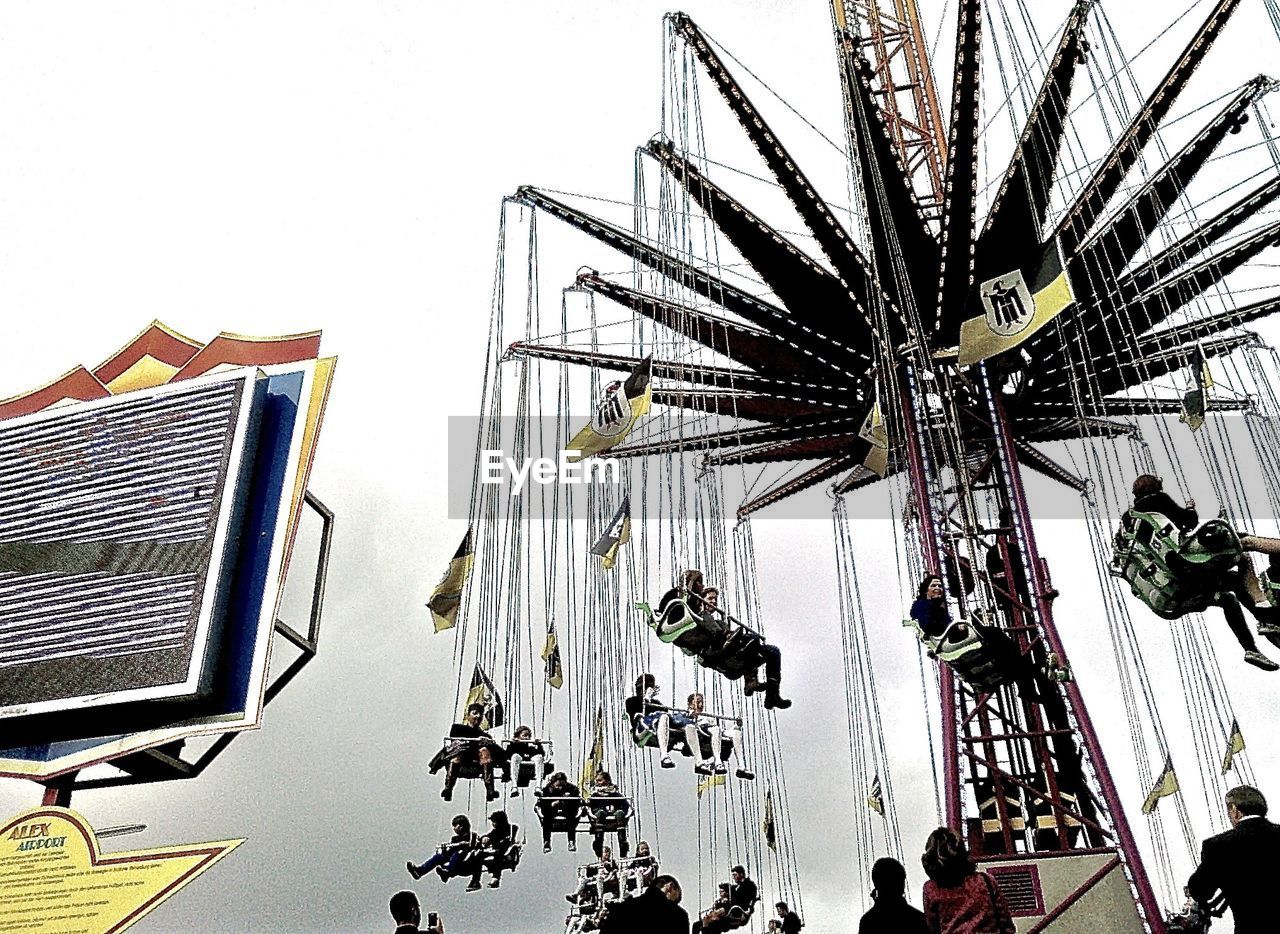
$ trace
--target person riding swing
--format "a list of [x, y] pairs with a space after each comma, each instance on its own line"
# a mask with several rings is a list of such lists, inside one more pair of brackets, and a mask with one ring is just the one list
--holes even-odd
[[[670, 642], [687, 654], [698, 656], [700, 663], [733, 679], [744, 677], [744, 693], [748, 695], [763, 690], [766, 696], [765, 708], [787, 709], [792, 703], [780, 696], [781, 654], [777, 647], [767, 644], [761, 635], [751, 630], [719, 608], [719, 589], [705, 586], [702, 571], [691, 569], [683, 573], [680, 585], [667, 592], [660, 601], [656, 614], [643, 602], [636, 607], [650, 616], [650, 623], [663, 641]], [[763, 683], [759, 680], [758, 671], [763, 664], [767, 676]]]
[[[1262, 594], [1251, 561], [1244, 552], [1246, 542], [1252, 550], [1264, 551], [1271, 540], [1242, 536], [1220, 519], [1201, 524], [1193, 500], [1180, 507], [1164, 490], [1161, 478], [1150, 473], [1137, 476], [1132, 487], [1134, 501], [1117, 536], [1116, 573], [1127, 578], [1135, 592], [1162, 617], [1171, 619], [1188, 612], [1212, 606], [1219, 607], [1243, 651], [1245, 662], [1268, 672], [1280, 669], [1278, 664], [1260, 652], [1241, 609], [1247, 608], [1270, 634], [1274, 615], [1271, 607], [1257, 605]], [[1151, 523], [1164, 519], [1180, 533], [1180, 540], [1164, 553], [1170, 578], [1159, 576], [1161, 565], [1155, 561], [1139, 560], [1141, 542], [1150, 540], [1149, 548], [1168, 539], [1167, 533], [1149, 534]]]

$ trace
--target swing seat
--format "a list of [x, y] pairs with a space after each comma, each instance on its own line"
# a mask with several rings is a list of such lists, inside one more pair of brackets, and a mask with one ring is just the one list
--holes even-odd
[[671, 601], [660, 615], [656, 614], [647, 602], [637, 602], [634, 607], [644, 615], [647, 623], [664, 643], [672, 644], [682, 636], [697, 628], [697, 617], [689, 607], [687, 601], [683, 596]]
[[[513, 841], [498, 855], [498, 859], [504, 871], [513, 871], [517, 870], [523, 853], [523, 844]], [[512, 825], [512, 836], [515, 837], [519, 829], [517, 825]]]
[[959, 620], [950, 624], [939, 637], [932, 637], [926, 634], [914, 618], [903, 620], [903, 626], [913, 629], [930, 654], [949, 666], [969, 685], [980, 692], [989, 692], [1012, 681], [1021, 656], [1008, 634], [994, 627], [982, 625], [969, 620]]
[[[446, 883], [449, 879], [466, 876], [471, 876], [474, 872], [481, 859], [481, 851], [471, 849], [462, 853], [458, 859], [453, 863], [451, 869], [448, 861], [429, 874], [436, 875], [443, 869], [445, 877], [441, 880]], [[444, 843], [437, 846], [437, 852], [443, 854], [450, 850], [450, 844]]]
[[544, 761], [541, 775], [537, 775], [536, 762], [525, 760], [521, 762], [518, 774], [512, 776], [509, 761], [503, 766], [503, 781], [509, 782], [514, 780], [518, 788], [524, 788], [534, 785], [541, 785], [555, 770], [554, 763], [550, 761]]
[[633, 813], [633, 808], [630, 800], [624, 797], [601, 797], [590, 799], [587, 805], [588, 828], [591, 833], [610, 833], [625, 829]]
[[[632, 741], [641, 748], [660, 748], [659, 737], [656, 728], [644, 724], [639, 718], [639, 700], [633, 696], [627, 699], [626, 706], [627, 719], [632, 726]], [[677, 752], [686, 757], [694, 756], [694, 751], [689, 748], [682, 727], [673, 721], [667, 749], [662, 752]], [[699, 744], [698, 756], [702, 759], [714, 758], [709, 731], [701, 727], [698, 732]], [[726, 760], [731, 756], [734, 749], [733, 741], [722, 734], [721, 751], [721, 759]]]
[[724, 923], [729, 930], [745, 927], [751, 922], [759, 898], [758, 896], [745, 908], [735, 905], [729, 908], [724, 919]]
[[[447, 740], [428, 765], [430, 774], [434, 774], [447, 766], [450, 761], [457, 758], [456, 775], [459, 779], [474, 780], [482, 778], [482, 769], [478, 757], [478, 745], [470, 743], [460, 743], [455, 740]], [[505, 767], [503, 763], [495, 762], [495, 771], [500, 775]], [[471, 746], [470, 752], [462, 747]]]
[[535, 809], [544, 830], [553, 833], [572, 833], [578, 829], [580, 816], [586, 804], [581, 797], [562, 799], [543, 797], [538, 799]]
[[1273, 607], [1280, 607], [1280, 581], [1272, 581], [1270, 575], [1270, 570], [1263, 572], [1259, 577], [1259, 582], [1264, 595], [1269, 605]]
[[1130, 509], [1124, 515], [1114, 541], [1114, 552], [1109, 572], [1129, 583], [1132, 592], [1162, 618], [1170, 620], [1209, 608], [1219, 591], [1227, 589], [1227, 576], [1238, 566], [1243, 554], [1238, 534], [1224, 518], [1211, 519], [1185, 535], [1164, 515]]
[[761, 635], [751, 630], [738, 626], [725, 637], [719, 650], [698, 656], [697, 660], [699, 664], [724, 676], [730, 680], [738, 680], [748, 673], [757, 671], [762, 663], [760, 649], [765, 640]]

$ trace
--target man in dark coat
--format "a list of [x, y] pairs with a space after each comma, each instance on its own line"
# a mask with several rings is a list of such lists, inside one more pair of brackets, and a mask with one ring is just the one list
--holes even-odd
[[799, 915], [791, 911], [786, 901], [778, 901], [775, 906], [780, 922], [779, 930], [784, 934], [799, 934], [803, 926], [803, 922]]
[[893, 858], [885, 857], [876, 861], [871, 870], [873, 886], [872, 897], [875, 903], [862, 917], [858, 930], [860, 934], [929, 934], [924, 913], [905, 902], [906, 873], [902, 864]]
[[1280, 826], [1266, 819], [1267, 802], [1259, 790], [1250, 786], [1239, 786], [1226, 793], [1226, 806], [1232, 829], [1203, 842], [1200, 864], [1188, 881], [1187, 894], [1201, 903], [1208, 903], [1220, 890], [1231, 909], [1237, 934], [1261, 934], [1276, 930], [1274, 881], [1280, 864]]
[[689, 930], [688, 914], [678, 905], [683, 897], [679, 882], [671, 875], [659, 875], [641, 895], [613, 904], [600, 927], [600, 934], [686, 934]]
[[694, 923], [692, 930], [693, 934], [720, 934], [746, 925], [750, 920], [758, 894], [756, 883], [747, 876], [745, 868], [739, 864], [731, 869], [731, 880], [728, 884], [730, 895], [727, 909], [718, 910]]

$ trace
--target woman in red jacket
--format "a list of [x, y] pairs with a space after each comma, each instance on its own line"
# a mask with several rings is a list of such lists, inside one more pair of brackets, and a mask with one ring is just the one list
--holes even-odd
[[1015, 934], [1015, 929], [1007, 903], [992, 879], [984, 873], [979, 872], [965, 850], [960, 837], [949, 828], [939, 828], [929, 836], [922, 859], [923, 866], [929, 878], [924, 887], [923, 897], [926, 922], [931, 934]]

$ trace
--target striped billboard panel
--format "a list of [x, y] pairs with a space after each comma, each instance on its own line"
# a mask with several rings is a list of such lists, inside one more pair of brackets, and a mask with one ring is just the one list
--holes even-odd
[[239, 371], [0, 421], [0, 717], [20, 717], [142, 700], [192, 698], [207, 689], [209, 654], [218, 643], [243, 517], [244, 490], [254, 452], [253, 431], [260, 392], [252, 373]]

